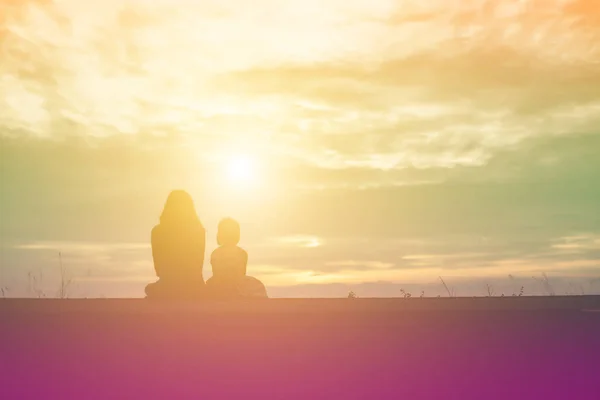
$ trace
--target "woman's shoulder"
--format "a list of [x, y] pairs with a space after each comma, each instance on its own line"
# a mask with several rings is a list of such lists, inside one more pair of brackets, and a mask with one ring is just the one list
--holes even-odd
[[151, 236], [153, 237], [161, 233], [163, 229], [163, 227], [159, 224], [158, 224], [154, 226], [151, 231]]

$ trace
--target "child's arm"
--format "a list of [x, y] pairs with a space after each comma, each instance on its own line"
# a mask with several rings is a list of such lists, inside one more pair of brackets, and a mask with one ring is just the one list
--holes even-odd
[[192, 267], [194, 272], [198, 277], [203, 278], [203, 266], [205, 255], [205, 232], [204, 228], [200, 228], [200, 230], [198, 231], [194, 241], [192, 244], [192, 255], [193, 265]]

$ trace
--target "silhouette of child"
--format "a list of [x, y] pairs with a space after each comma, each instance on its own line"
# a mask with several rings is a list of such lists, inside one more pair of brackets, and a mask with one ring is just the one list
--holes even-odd
[[211, 263], [213, 276], [206, 282], [214, 294], [230, 296], [237, 294], [237, 287], [246, 275], [248, 256], [247, 252], [238, 245], [240, 238], [240, 227], [238, 222], [230, 218], [226, 218], [221, 220], [218, 226], [217, 239], [217, 243], [220, 247], [214, 250], [211, 256]]
[[225, 218], [218, 224], [217, 242], [220, 247], [214, 250], [211, 256], [211, 263], [213, 276], [206, 282], [207, 288], [214, 297], [267, 297], [264, 285], [257, 279], [246, 275], [248, 258], [248, 254], [245, 250], [238, 246], [240, 239], [240, 226], [238, 222], [231, 218]]

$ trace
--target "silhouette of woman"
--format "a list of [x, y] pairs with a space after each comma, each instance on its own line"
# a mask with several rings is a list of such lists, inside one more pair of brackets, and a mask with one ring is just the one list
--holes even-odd
[[176, 298], [174, 297], [193, 298], [200, 296], [204, 288], [203, 265], [205, 253], [205, 230], [197, 215], [193, 201], [190, 195], [182, 190], [175, 190], [169, 194], [160, 218], [160, 223], [153, 228], [151, 234], [151, 243], [154, 266], [158, 281], [146, 286], [146, 295], [150, 298]]

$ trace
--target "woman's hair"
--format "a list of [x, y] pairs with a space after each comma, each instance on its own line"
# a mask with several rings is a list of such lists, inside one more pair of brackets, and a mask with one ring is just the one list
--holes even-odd
[[195, 223], [200, 224], [200, 221], [197, 215], [192, 197], [185, 191], [180, 190], [174, 190], [169, 195], [164, 206], [160, 219], [160, 224], [188, 224]]
[[240, 238], [240, 227], [239, 223], [235, 220], [231, 218], [224, 218], [218, 223], [217, 243], [219, 246], [226, 245], [238, 245]]

